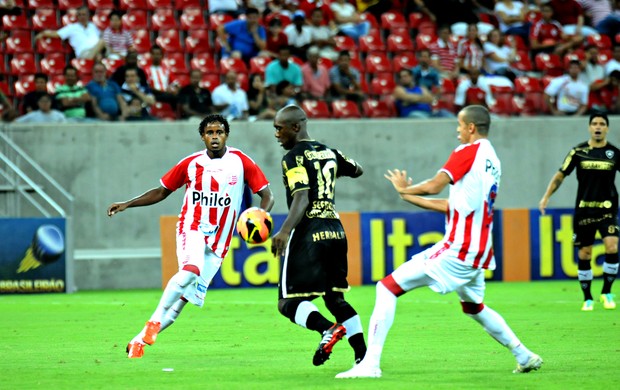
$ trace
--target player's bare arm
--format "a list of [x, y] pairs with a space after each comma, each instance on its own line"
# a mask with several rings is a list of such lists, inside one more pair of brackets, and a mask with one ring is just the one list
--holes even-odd
[[124, 202], [120, 202], [114, 203], [108, 207], [107, 213], [110, 217], [119, 212], [123, 212], [126, 208], [133, 207], [148, 206], [159, 202], [168, 197], [172, 192], [160, 185], [159, 187], [151, 189], [140, 195], [130, 200]]
[[396, 169], [392, 171], [389, 169], [387, 174], [384, 175], [393, 185], [397, 192], [402, 195], [434, 195], [440, 193], [450, 182], [450, 177], [446, 173], [442, 171], [438, 173], [432, 178], [414, 185], [412, 185], [412, 179], [407, 177], [407, 172]]
[[402, 195], [401, 193], [401, 198], [406, 201], [417, 206], [428, 210], [437, 211], [443, 213], [447, 213], [448, 209], [448, 199], [442, 199], [428, 198], [415, 195]]
[[550, 198], [553, 193], [560, 187], [564, 180], [565, 176], [562, 172], [558, 171], [552, 178], [548, 185], [548, 186], [544, 194], [539, 203], [539, 209], [542, 215], [545, 215], [545, 210], [548, 204]]
[[266, 186], [266, 187], [257, 192], [257, 194], [261, 199], [260, 205], [259, 207], [264, 210], [269, 211], [271, 210], [275, 202], [273, 194], [269, 186]]
[[303, 190], [295, 193], [290, 207], [288, 215], [279, 231], [272, 237], [272, 244], [271, 251], [276, 256], [281, 256], [284, 252], [290, 236], [291, 231], [293, 230], [302, 219], [309, 204], [309, 190]]

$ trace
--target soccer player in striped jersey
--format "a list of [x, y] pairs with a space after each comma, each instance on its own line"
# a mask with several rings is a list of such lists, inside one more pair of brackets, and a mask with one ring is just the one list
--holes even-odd
[[[335, 378], [381, 377], [380, 360], [384, 343], [395, 316], [397, 297], [419, 287], [428, 287], [439, 293], [444, 294], [455, 291], [459, 296], [463, 312], [481, 324], [488, 334], [512, 352], [518, 362], [514, 373], [522, 373], [540, 369], [543, 360], [523, 345], [501, 316], [483, 303], [485, 287], [484, 272], [495, 267], [492, 243], [493, 209], [500, 183], [501, 165], [493, 147], [487, 137], [490, 126], [490, 116], [488, 110], [481, 106], [468, 106], [459, 111], [457, 132], [461, 145], [454, 150], [447, 161], [434, 177], [414, 185], [404, 170], [389, 171], [385, 176], [392, 184], [402, 199], [420, 207], [447, 213], [446, 232], [442, 240], [430, 248], [415, 255], [408, 261], [376, 284], [376, 303], [370, 320], [368, 340], [368, 350], [363, 361], [348, 371], [338, 374]], [[451, 185], [448, 199], [428, 199], [418, 196], [439, 194], [447, 185]]]
[[230, 129], [227, 120], [220, 115], [208, 115], [199, 125], [199, 134], [207, 148], [188, 156], [178, 163], [161, 178], [160, 185], [130, 200], [111, 204], [108, 209], [108, 215], [112, 216], [130, 207], [148, 206], [159, 202], [181, 187], [186, 190], [177, 228], [177, 253], [179, 270], [168, 282], [157, 308], [141, 332], [132, 339], [127, 348], [128, 358], [139, 358], [143, 356], [145, 344], [152, 345], [158, 334], [174, 322], [188, 301], [198, 306], [203, 306], [207, 287], [218, 270], [228, 250], [240, 210], [245, 185], [261, 197], [260, 208], [269, 211], [274, 203], [273, 195], [266, 178], [259, 166], [241, 150], [226, 145]]
[[597, 232], [599, 232], [605, 248], [605, 255], [603, 265], [603, 284], [599, 300], [605, 309], [612, 310], [617, 307], [611, 292], [612, 285], [617, 275], [619, 266], [618, 251], [619, 230], [618, 225], [618, 194], [615, 184], [616, 173], [620, 168], [620, 150], [607, 140], [609, 120], [606, 114], [594, 113], [590, 115], [589, 126], [590, 139], [572, 148], [566, 157], [559, 171], [555, 173], [539, 203], [539, 209], [544, 216], [550, 197], [561, 185], [566, 177], [575, 170], [578, 184], [573, 225], [573, 241], [578, 250], [578, 278], [584, 297], [581, 311], [593, 311], [594, 301], [591, 291], [593, 276], [591, 263], [593, 246]]

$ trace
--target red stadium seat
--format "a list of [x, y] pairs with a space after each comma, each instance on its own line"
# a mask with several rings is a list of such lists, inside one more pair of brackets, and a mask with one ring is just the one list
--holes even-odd
[[360, 37], [359, 42], [359, 50], [364, 53], [375, 52], [386, 52], [386, 46], [379, 34], [375, 34], [373, 35], [369, 34], [364, 36]]
[[371, 95], [376, 95], [376, 96], [392, 94], [396, 86], [392, 73], [376, 73], [372, 79], [370, 85], [370, 89], [369, 91]]
[[582, 50], [576, 50], [572, 52], [565, 55], [564, 54], [563, 63], [565, 68], [567, 68], [570, 62], [574, 60], [582, 62], [586, 61], [585, 60], [585, 52]]
[[540, 71], [542, 71], [544, 75], [557, 76], [562, 75], [564, 72], [563, 64], [559, 56], [555, 54], [540, 53], [536, 55], [535, 60], [536, 68]]
[[248, 71], [247, 67], [244, 62], [240, 59], [232, 58], [225, 58], [220, 60], [220, 74], [224, 74], [232, 70], [238, 73], [247, 73]]
[[594, 35], [589, 35], [587, 38], [586, 45], [592, 45], [597, 47], [600, 49], [605, 50], [609, 50], [612, 48], [612, 44], [611, 40], [608, 35], [596, 34], [592, 34]]
[[[213, 57], [209, 52], [203, 52], [199, 53], [195, 53], [193, 57], [192, 57], [190, 61], [190, 65], [191, 69], [196, 69], [200, 70], [204, 74], [219, 74], [218, 70]], [[219, 81], [219, 75], [218, 78]]]
[[48, 93], [53, 94], [54, 94], [59, 85], [63, 85], [65, 82], [64, 75], [50, 75], [49, 78], [47, 85], [47, 89]]
[[601, 50], [598, 56], [598, 58], [599, 64], [603, 65], [603, 66], [613, 58], [613, 56], [612, 51], [608, 50]]
[[364, 65], [357, 55], [352, 55], [351, 58], [350, 63], [350, 67], [357, 69], [361, 74], [365, 73], [365, 69]]
[[323, 57], [319, 57], [318, 62], [319, 64], [324, 66], [328, 71], [333, 67], [334, 63], [333, 61], [327, 58]]
[[3, 24], [2, 29], [6, 31], [16, 30], [17, 29], [30, 30], [30, 25], [27, 17], [23, 13], [19, 15], [4, 15], [2, 18], [2, 22]]
[[365, 59], [366, 71], [369, 73], [373, 73], [393, 72], [392, 64], [385, 53], [376, 52], [374, 53], [369, 53]]
[[0, 56], [0, 80], [2, 80], [2, 75], [8, 74], [6, 67], [5, 58], [5, 56], [1, 55]]
[[515, 46], [517, 51], [528, 51], [529, 49], [522, 37], [517, 35], [506, 35], [505, 38], [505, 44], [511, 46], [509, 47]]
[[272, 60], [271, 58], [265, 57], [260, 57], [259, 56], [251, 58], [249, 63], [250, 65], [249, 73], [252, 74], [259, 74], [264, 75], [267, 66]]
[[348, 36], [334, 36], [333, 38], [335, 42], [335, 49], [338, 51], [345, 51], [356, 52], [358, 49], [354, 39]]
[[33, 52], [32, 33], [28, 30], [15, 30], [11, 32], [11, 36], [8, 37], [5, 42], [6, 46], [6, 54], [21, 53], [29, 53]]
[[102, 58], [102, 62], [106, 68], [108, 76], [111, 76], [114, 72], [117, 69], [125, 63], [124, 59]]
[[164, 53], [179, 52], [183, 52], [183, 50], [180, 37], [179, 30], [174, 29], [170, 30], [160, 30], [158, 36], [155, 41], [156, 44], [161, 47]]
[[408, 33], [407, 34], [391, 33], [387, 39], [387, 51], [392, 53], [407, 52], [414, 52], [414, 43]]
[[331, 104], [332, 117], [337, 119], [352, 118], [361, 118], [361, 114], [357, 105], [355, 102], [346, 100], [334, 100]]
[[249, 75], [246, 73], [238, 73], [237, 76], [237, 82], [240, 87], [247, 92], [249, 88]]
[[170, 83], [178, 85], [181, 88], [186, 86], [190, 84], [191, 83], [189, 73], [172, 73], [170, 76]]
[[62, 26], [66, 26], [77, 22], [77, 9], [69, 9], [61, 18], [61, 24]]
[[392, 111], [386, 101], [374, 99], [367, 99], [362, 102], [362, 108], [364, 116], [368, 118], [389, 118], [394, 116]]
[[532, 77], [524, 76], [520, 76], [515, 79], [515, 93], [520, 94], [531, 92], [537, 92], [542, 93], [542, 86], [539, 79]]
[[64, 69], [66, 65], [65, 57], [64, 53], [52, 53], [47, 55], [40, 62], [40, 67], [42, 72], [48, 75], [52, 75], [63, 74]]
[[139, 67], [144, 69], [151, 66], [152, 64], [152, 60], [150, 54], [150, 52], [146, 52], [138, 55], [138, 65]]
[[107, 8], [103, 8], [101, 9], [97, 9], [94, 13], [92, 17], [92, 22], [102, 31], [104, 31], [109, 25], [109, 15], [112, 11], [112, 9]]
[[185, 49], [186, 53], [190, 53], [211, 52], [209, 33], [209, 31], [205, 29], [206, 30], [190, 30], [185, 40]]
[[52, 30], [56, 30], [60, 28], [57, 18], [56, 9], [43, 8], [36, 10], [32, 18], [33, 28], [36, 31], [42, 31], [48, 29]]
[[386, 12], [381, 15], [381, 28], [386, 30], [403, 29], [408, 29], [409, 27], [407, 22], [404, 16], [401, 12], [393, 10]]
[[466, 92], [466, 105], [486, 105], [486, 92], [478, 87], [470, 87]]
[[101, 9], [113, 9], [115, 8], [115, 4], [114, 0], [87, 0], [87, 5], [90, 10], [93, 11]]
[[419, 50], [424, 49], [428, 49], [431, 44], [437, 40], [437, 37], [433, 35], [425, 34], [421, 34], [421, 33], [416, 36], [416, 49]]
[[146, 10], [148, 9], [147, 0], [120, 0], [119, 5], [121, 10]]
[[28, 75], [21, 77], [16, 81], [14, 85], [15, 97], [20, 99], [23, 98], [26, 94], [35, 90], [34, 77], [33, 73], [32, 75]]
[[147, 13], [145, 10], [137, 9], [129, 9], [126, 14], [122, 15], [122, 25], [124, 29], [129, 30], [146, 30], [149, 28], [148, 23]]
[[531, 72], [534, 68], [528, 52], [526, 51], [517, 51], [516, 53], [515, 60], [511, 64], [512, 67], [523, 72]]
[[229, 22], [234, 20], [235, 19], [231, 16], [227, 14], [211, 14], [209, 17], [209, 25], [211, 30], [215, 30], [221, 25], [223, 25]]
[[449, 79], [446, 78], [442, 80], [442, 84], [439, 89], [439, 96], [435, 108], [440, 109], [444, 109], [454, 113], [455, 109], [454, 101], [456, 88], [453, 82]]
[[505, 86], [500, 87], [496, 86], [491, 86], [490, 88], [493, 96], [496, 101], [494, 105], [490, 107], [490, 111], [495, 114], [509, 116], [514, 114], [517, 112], [513, 104], [513, 91], [511, 87]]
[[540, 11], [536, 10], [530, 10], [530, 11], [526, 13], [526, 21], [533, 24], [537, 22], [542, 19], [542, 15]]
[[360, 22], [365, 21], [369, 22], [371, 27], [371, 30], [376, 30], [380, 29], [380, 26], [377, 20], [374, 15], [366, 12], [364, 12], [360, 14]]
[[30, 53], [20, 53], [14, 55], [10, 62], [10, 74], [15, 75], [25, 75], [37, 73], [38, 70], [35, 61], [34, 54]]
[[56, 5], [54, 4], [54, 0], [28, 0], [27, 3], [27, 8], [33, 10], [31, 9], [48, 8], [56, 8]]
[[188, 8], [183, 10], [183, 12], [180, 17], [180, 26], [182, 30], [186, 31], [191, 30], [202, 29], [206, 29], [209, 27], [205, 21], [202, 9], [200, 8]]
[[62, 11], [66, 11], [70, 9], [76, 9], [84, 5], [84, 0], [58, 0], [58, 9]]
[[[198, 8], [202, 6], [201, 1], [202, 0], [174, 0], [175, 8], [178, 10], [182, 10], [188, 8]], [[206, 2], [205, 0], [205, 4], [206, 6]]]
[[154, 10], [162, 8], [173, 8], [173, 1], [171, 0], [147, 0], [147, 6], [148, 10]]
[[418, 34], [436, 35], [437, 26], [429, 17], [421, 13], [414, 12], [409, 15], [409, 27], [413, 30], [417, 31]]
[[60, 38], [42, 38], [37, 41], [36, 48], [36, 52], [40, 54], [53, 53], [67, 53], [68, 51], [63, 42]]
[[164, 58], [162, 62], [166, 64], [171, 73], [189, 73], [189, 69], [186, 62], [184, 53], [176, 52], [166, 53]]
[[170, 104], [162, 102], [157, 102], [150, 107], [151, 115], [157, 118], [162, 120], [173, 121], [177, 119], [177, 115], [175, 111]]
[[142, 29], [131, 32], [134, 40], [134, 47], [138, 53], [142, 54], [143, 53], [148, 53], [152, 45], [149, 31], [145, 29]]
[[151, 18], [151, 26], [154, 31], [175, 29], [179, 27], [173, 9], [161, 9], [155, 10]]
[[206, 88], [207, 89], [212, 93], [214, 89], [221, 84], [219, 74], [204, 74], [201, 80], [200, 85], [202, 88]]
[[0, 81], [0, 92], [6, 96], [8, 97], [13, 96], [13, 94], [9, 87], [9, 85], [4, 81]]
[[411, 69], [416, 66], [418, 62], [416, 55], [412, 52], [403, 52], [405, 53], [400, 53], [393, 58], [394, 70], [396, 73], [403, 69]]
[[91, 59], [81, 59], [75, 58], [71, 60], [71, 64], [77, 71], [78, 72], [78, 76], [90, 76], [92, 73], [92, 69], [95, 63], [95, 61]]
[[494, 14], [482, 12], [478, 14], [480, 21], [481, 22], [487, 23], [493, 25], [495, 28], [499, 28], [499, 22], [497, 18]]
[[325, 101], [315, 100], [302, 100], [301, 108], [305, 111], [309, 118], [330, 118], [331, 116], [327, 103]]

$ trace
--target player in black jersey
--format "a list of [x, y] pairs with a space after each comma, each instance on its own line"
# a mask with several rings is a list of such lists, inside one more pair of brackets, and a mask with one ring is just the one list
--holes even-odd
[[[353, 160], [347, 158], [340, 152], [310, 138], [307, 129], [307, 117], [302, 109], [293, 104], [279, 110], [274, 120], [275, 136], [282, 147], [289, 151], [282, 159], [283, 182], [286, 190], [289, 213], [281, 228], [272, 238], [272, 252], [277, 256], [282, 256], [278, 308], [281, 314], [300, 326], [319, 332], [322, 338], [313, 358], [313, 365], [322, 365], [330, 356], [333, 346], [346, 334], [355, 354], [355, 362], [362, 361], [366, 348], [361, 321], [356, 311], [344, 298], [344, 292], [349, 290], [347, 278], [347, 239], [334, 204], [336, 178], [341, 176], [358, 177], [363, 173], [362, 167]], [[324, 317], [311, 301], [319, 296], [323, 298], [326, 307], [335, 318], [336, 324]]]
[[591, 115], [589, 125], [590, 139], [572, 148], [558, 172], [552, 178], [539, 204], [539, 208], [543, 216], [550, 197], [560, 186], [565, 178], [576, 168], [578, 187], [573, 225], [573, 235], [574, 243], [578, 248], [578, 277], [584, 296], [583, 311], [593, 311], [593, 298], [591, 292], [591, 284], [593, 277], [591, 266], [592, 248], [597, 230], [601, 234], [605, 248], [605, 259], [603, 264], [604, 280], [600, 299], [605, 309], [615, 309], [616, 305], [610, 290], [618, 272], [618, 194], [614, 183], [616, 171], [620, 170], [620, 150], [607, 141], [609, 120], [605, 114], [596, 113]]

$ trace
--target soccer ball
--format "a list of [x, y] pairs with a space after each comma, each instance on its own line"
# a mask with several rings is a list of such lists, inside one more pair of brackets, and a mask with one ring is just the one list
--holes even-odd
[[257, 207], [251, 207], [242, 212], [237, 222], [237, 230], [241, 238], [248, 243], [253, 244], [257, 244], [265, 242], [270, 237], [273, 226], [273, 221], [271, 215], [266, 211]]

